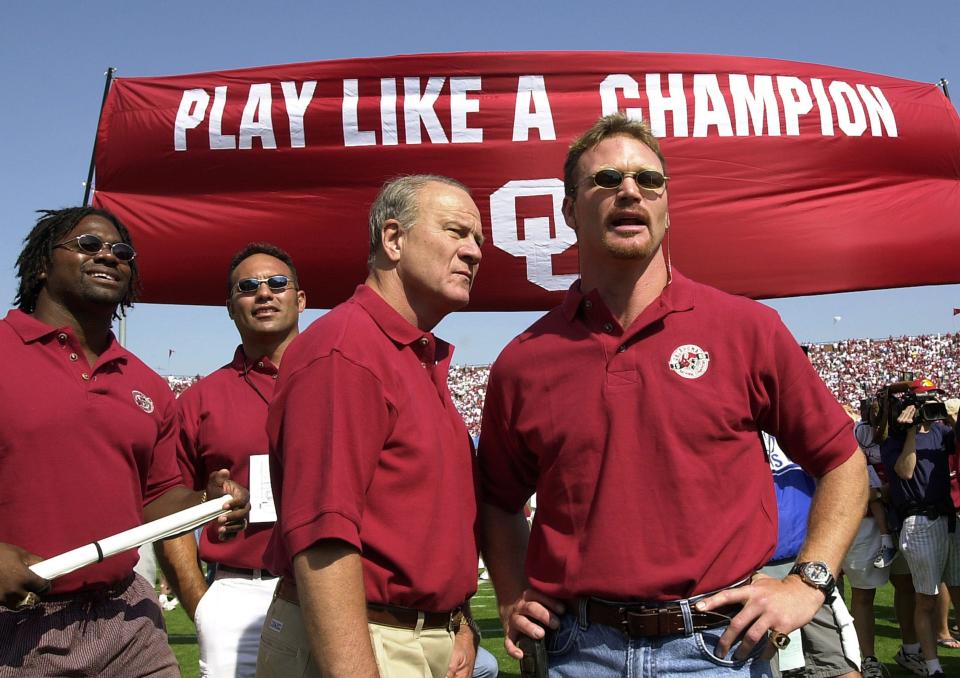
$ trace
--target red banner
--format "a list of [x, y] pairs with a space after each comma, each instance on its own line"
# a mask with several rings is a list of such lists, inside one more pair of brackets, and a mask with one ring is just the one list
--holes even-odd
[[251, 240], [268, 240], [292, 252], [312, 307], [331, 307], [346, 298], [366, 274], [368, 206], [384, 181], [397, 175], [426, 172], [450, 175], [472, 187], [487, 239], [471, 310], [543, 309], [554, 306], [577, 272], [575, 236], [561, 219], [562, 165], [568, 143], [604, 113], [619, 109], [650, 122], [669, 162], [672, 260], [686, 275], [729, 291], [761, 298], [903, 286], [960, 282], [960, 122], [953, 106], [934, 85], [818, 65], [765, 59], [643, 53], [489, 53], [404, 56], [297, 64], [169, 77], [116, 79], [98, 129], [96, 204], [113, 210], [134, 232], [147, 302], [221, 304], [225, 297], [225, 274], [231, 254]]

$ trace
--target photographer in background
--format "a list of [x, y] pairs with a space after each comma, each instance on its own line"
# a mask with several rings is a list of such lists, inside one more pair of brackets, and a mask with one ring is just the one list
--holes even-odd
[[947, 415], [936, 384], [928, 379], [918, 379], [901, 389], [896, 385], [887, 389], [889, 436], [881, 444], [881, 458], [890, 478], [890, 495], [895, 521], [900, 522], [900, 549], [909, 566], [916, 592], [915, 625], [929, 676], [943, 676], [943, 671], [937, 657], [936, 622], [938, 584], [945, 581], [956, 604], [957, 586], [960, 582], [960, 554], [955, 534], [956, 517], [950, 495], [948, 457], [955, 452], [955, 431], [943, 423]]

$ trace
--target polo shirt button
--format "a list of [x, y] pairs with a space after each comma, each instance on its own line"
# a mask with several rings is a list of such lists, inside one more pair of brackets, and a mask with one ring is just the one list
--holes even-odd
[[85, 381], [90, 379], [90, 375], [87, 373], [82, 373], [81, 376], [84, 381], [85, 379]]
[[261, 361], [257, 363], [257, 367], [262, 368], [264, 367], [264, 365], [262, 361]]
[[68, 356], [71, 361], [75, 361], [78, 360], [78, 356], [76, 353], [72, 353]]
[[429, 342], [428, 338], [424, 337], [423, 337], [419, 339], [419, 344], [422, 346], [427, 346]]
[[609, 323], [604, 323], [603, 327], [602, 329], [606, 332], [612, 332], [613, 328], [612, 324], [608, 322]]
[[626, 345], [620, 345], [617, 350], [618, 353], [622, 353], [625, 352], [626, 348]]
[[58, 341], [62, 344], [66, 343], [68, 336], [64, 333], [60, 333], [58, 336]]
[[592, 301], [588, 299], [584, 303], [584, 307], [588, 310], [592, 309]]
[[274, 379], [278, 379], [278, 374], [273, 374], [272, 377]]
[[427, 368], [428, 366], [426, 362], [421, 362], [421, 366], [424, 368]]

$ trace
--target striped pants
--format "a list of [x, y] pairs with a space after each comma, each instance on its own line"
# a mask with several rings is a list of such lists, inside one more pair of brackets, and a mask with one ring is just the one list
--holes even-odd
[[168, 644], [164, 621], [153, 588], [141, 577], [131, 574], [130, 578], [110, 589], [78, 593], [70, 598], [42, 602], [34, 608], [17, 612], [0, 606], [0, 678], [27, 676], [99, 676], [105, 678], [180, 677], [180, 670]]
[[943, 516], [931, 519], [921, 515], [906, 517], [901, 528], [899, 547], [910, 569], [915, 589], [918, 593], [929, 595], [937, 595], [939, 582], [944, 582], [949, 586], [960, 586], [960, 545], [957, 532], [948, 533], [948, 519]]

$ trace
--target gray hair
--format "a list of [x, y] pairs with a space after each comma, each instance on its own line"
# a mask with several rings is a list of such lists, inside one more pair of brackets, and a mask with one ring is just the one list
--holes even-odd
[[382, 246], [382, 226], [387, 220], [394, 219], [399, 222], [402, 230], [406, 231], [413, 227], [419, 214], [419, 194], [428, 183], [441, 183], [460, 189], [470, 195], [470, 190], [459, 181], [445, 176], [428, 174], [399, 176], [385, 183], [371, 206], [369, 216], [369, 234], [370, 242], [368, 258], [368, 268], [372, 269], [378, 252]]

